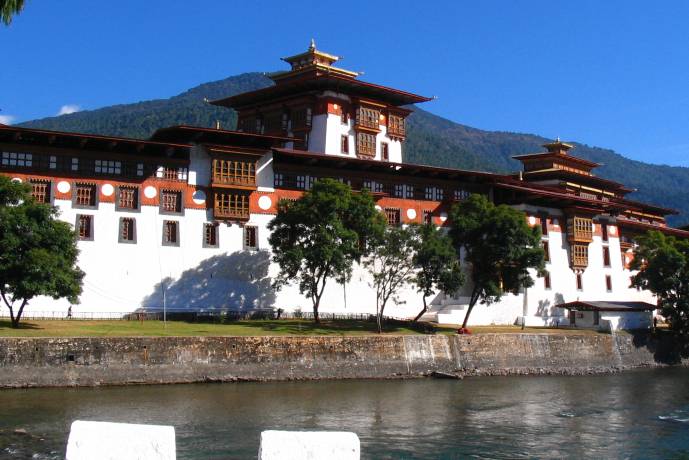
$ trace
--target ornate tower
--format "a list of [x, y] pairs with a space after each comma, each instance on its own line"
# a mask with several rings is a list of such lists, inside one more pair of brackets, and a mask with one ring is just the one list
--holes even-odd
[[432, 100], [426, 97], [358, 80], [359, 73], [333, 66], [342, 58], [318, 50], [313, 40], [307, 51], [282, 59], [292, 66], [290, 70], [269, 75], [276, 85], [259, 90], [242, 94], [211, 102], [216, 105], [234, 108], [238, 113], [238, 129], [245, 132], [293, 137], [297, 139], [291, 147], [298, 150], [384, 161], [402, 162], [402, 143], [406, 136], [405, 119], [412, 111], [402, 106]]

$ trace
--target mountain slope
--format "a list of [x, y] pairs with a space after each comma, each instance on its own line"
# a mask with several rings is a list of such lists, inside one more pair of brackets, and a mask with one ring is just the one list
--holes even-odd
[[[218, 120], [224, 128], [232, 129], [236, 123], [236, 114], [231, 110], [210, 105], [204, 102], [204, 98], [211, 100], [261, 88], [271, 85], [272, 81], [260, 73], [246, 73], [222, 80], [203, 84], [171, 98], [115, 106], [26, 122], [19, 126], [47, 129], [141, 138], [149, 137], [157, 128], [178, 124], [186, 124], [210, 127]], [[518, 170], [520, 164], [510, 157], [514, 155], [543, 151], [541, 146], [547, 139], [536, 135], [482, 130], [459, 124], [417, 108], [408, 121], [408, 136], [405, 148], [405, 162], [497, 172], [512, 172]], [[689, 221], [689, 168], [654, 165], [628, 159], [611, 150], [592, 147], [577, 143], [573, 154], [604, 165], [595, 171], [599, 176], [624, 183], [637, 190], [629, 198], [678, 209], [682, 214], [668, 219], [675, 225]]]

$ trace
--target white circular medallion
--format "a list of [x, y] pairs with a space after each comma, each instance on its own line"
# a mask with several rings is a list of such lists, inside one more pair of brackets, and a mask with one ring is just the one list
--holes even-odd
[[271, 208], [272, 202], [271, 198], [269, 196], [263, 195], [258, 199], [258, 203], [259, 207], [263, 210], [267, 210]]
[[22, 179], [18, 178], [14, 177], [16, 178], [12, 178], [11, 181], [15, 183], [22, 183]]
[[610, 226], [608, 231], [610, 235], [615, 235], [616, 233], [616, 227], [612, 226]]
[[378, 205], [377, 206], [376, 204], [375, 209], [380, 212], [381, 210], [382, 212], [382, 207]]
[[529, 225], [534, 226], [536, 223], [536, 217], [534, 216], [529, 216], [528, 221]]
[[192, 195], [192, 199], [194, 203], [200, 205], [205, 203], [206, 201], [206, 195], [204, 191], [200, 190], [196, 190]]
[[416, 218], [417, 214], [415, 210], [413, 209], [407, 209], [406, 214], [408, 219], [412, 220]]
[[448, 216], [446, 212], [441, 212], [439, 217], [441, 222], [445, 222], [446, 221]]
[[71, 187], [70, 183], [66, 181], [60, 181], [57, 185], [57, 190], [61, 193], [67, 193], [70, 191]]
[[101, 191], [104, 196], [112, 196], [114, 192], [114, 188], [111, 184], [107, 183], [101, 187]]
[[157, 191], [155, 187], [151, 186], [147, 186], [144, 190], [144, 196], [150, 199], [156, 197], [157, 193]]

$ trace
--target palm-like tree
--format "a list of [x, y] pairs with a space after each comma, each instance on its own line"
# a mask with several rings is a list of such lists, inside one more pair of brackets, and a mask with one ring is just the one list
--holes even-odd
[[20, 13], [24, 6], [24, 0], [0, 0], [0, 20], [7, 25], [11, 23], [13, 16]]

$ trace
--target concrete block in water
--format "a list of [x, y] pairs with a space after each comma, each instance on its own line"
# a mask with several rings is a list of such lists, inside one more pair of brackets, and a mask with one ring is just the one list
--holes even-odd
[[176, 460], [175, 434], [174, 427], [170, 426], [144, 425], [119, 423], [84, 421], [74, 421], [71, 427], [66, 454], [66, 460], [136, 460], [140, 459], [169, 460]]
[[319, 432], [277, 431], [265, 431], [260, 434], [261, 438], [258, 460], [316, 460], [320, 459], [333, 460], [360, 460], [360, 444], [358, 436], [354, 433], [348, 432]]

